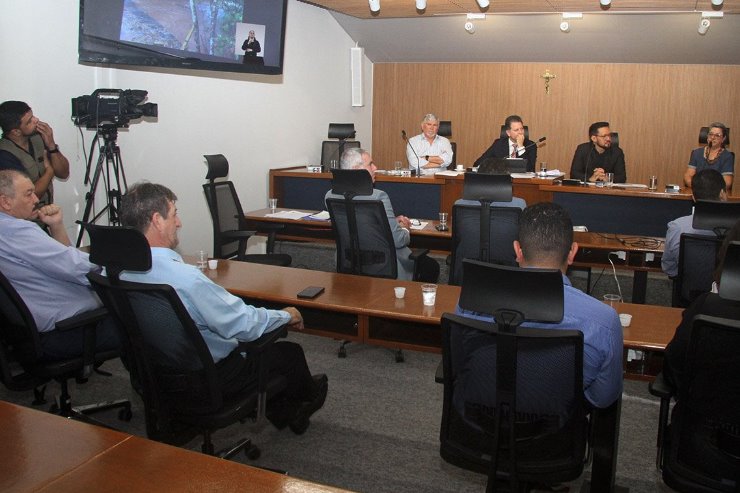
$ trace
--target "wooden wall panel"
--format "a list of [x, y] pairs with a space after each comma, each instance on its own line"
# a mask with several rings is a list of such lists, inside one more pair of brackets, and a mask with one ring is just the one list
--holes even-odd
[[[394, 160], [405, 159], [404, 143], [401, 138], [402, 128], [411, 136], [419, 133], [421, 117], [433, 111], [441, 120], [452, 120], [453, 139], [458, 145], [458, 163], [469, 165], [488, 147], [497, 134], [506, 116], [513, 113], [519, 114], [528, 126], [532, 140], [547, 135], [546, 144], [538, 150], [538, 160], [547, 162], [549, 167], [568, 172], [575, 146], [587, 140], [588, 124], [603, 119], [610, 122], [612, 130], [619, 132], [620, 145], [625, 152], [629, 182], [646, 183], [650, 174], [658, 175], [661, 188], [666, 183], [680, 183], [692, 149], [698, 146], [699, 128], [717, 119], [733, 129], [731, 150], [740, 148], [740, 66], [688, 65], [492, 63], [462, 64], [422, 63], [414, 64], [378, 64], [374, 64], [373, 128], [373, 156], [379, 168], [391, 168]], [[547, 68], [557, 76], [550, 84], [550, 95], [545, 94], [544, 81], [540, 76]]]

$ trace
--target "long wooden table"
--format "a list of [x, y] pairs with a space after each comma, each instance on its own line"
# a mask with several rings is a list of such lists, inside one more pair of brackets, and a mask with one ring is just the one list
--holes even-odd
[[[434, 307], [423, 306], [421, 294], [421, 283], [417, 282], [356, 276], [352, 275], [220, 260], [217, 270], [205, 270], [206, 275], [233, 294], [257, 305], [278, 308], [297, 305], [303, 314], [308, 333], [388, 347], [441, 353], [441, 317], [444, 312], [454, 313], [460, 294], [459, 286], [439, 285]], [[682, 309], [629, 303], [619, 303], [618, 313], [628, 313], [633, 316], [631, 326], [624, 329], [624, 349], [661, 353], [671, 339], [681, 319]], [[322, 286], [326, 291], [314, 299], [298, 299], [296, 294], [307, 286]], [[397, 286], [407, 287], [405, 299], [396, 299], [392, 289]]]
[[[652, 272], [661, 273], [661, 261], [664, 245], [664, 238], [652, 237], [628, 237], [620, 235], [575, 231], [573, 237], [580, 247], [574, 263], [574, 267], [587, 268], [611, 268], [610, 258], [616, 268], [633, 271], [634, 280], [632, 302], [644, 304], [647, 286], [647, 273]], [[282, 239], [291, 240], [334, 241], [330, 220], [296, 219], [273, 217], [271, 209], [261, 209], [245, 213], [248, 227], [258, 229], [260, 222], [283, 224], [285, 228], [279, 236]], [[428, 248], [435, 251], [450, 252], [452, 247], [452, 222], [448, 223], [450, 227], [447, 231], [437, 231], [438, 220], [422, 219], [427, 224], [421, 229], [411, 229], [411, 248]], [[306, 217], [319, 211], [294, 209]], [[616, 251], [625, 252], [625, 259], [621, 260], [615, 255], [610, 254]], [[285, 208], [277, 208], [276, 212], [292, 210]]]
[[26, 492], [30, 491], [64, 493], [115, 491], [140, 492], [165, 491], [197, 491], [220, 492], [247, 491], [257, 493], [329, 492], [338, 493], [346, 490], [326, 486], [155, 442], [150, 440], [0, 401], [0, 464], [0, 492]]

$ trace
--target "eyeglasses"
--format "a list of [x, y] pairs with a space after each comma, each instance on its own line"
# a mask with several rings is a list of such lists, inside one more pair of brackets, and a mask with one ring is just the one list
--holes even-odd
[[708, 133], [708, 137], [712, 137], [721, 138], [723, 137], [723, 135], [718, 133]]
[[608, 134], [600, 135], [596, 135], [597, 138], [611, 138], [612, 136], [612, 134], [610, 133]]

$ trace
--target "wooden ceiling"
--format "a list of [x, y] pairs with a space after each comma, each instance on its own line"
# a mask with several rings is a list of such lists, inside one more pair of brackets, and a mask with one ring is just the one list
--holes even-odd
[[740, 12], [740, 0], [724, 0], [722, 7], [713, 7], [710, 0], [613, 0], [609, 8], [602, 8], [598, 0], [491, 0], [489, 7], [481, 9], [475, 0], [427, 0], [427, 8], [423, 11], [416, 11], [415, 0], [380, 0], [380, 10], [376, 15], [369, 10], [368, 0], [301, 0], [305, 2], [354, 17], [366, 19], [375, 18], [410, 18], [477, 13], [493, 14], [583, 12], [625, 13], [632, 12], [636, 13], [667, 12], [721, 11], [727, 14]]

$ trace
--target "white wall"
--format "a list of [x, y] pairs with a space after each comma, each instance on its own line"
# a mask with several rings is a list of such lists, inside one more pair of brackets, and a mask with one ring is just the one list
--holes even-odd
[[[354, 122], [358, 138], [366, 147], [371, 148], [372, 64], [365, 59], [364, 81], [365, 107], [353, 108], [350, 104], [350, 47], [355, 44], [327, 11], [295, 0], [289, 0], [283, 77], [210, 72], [116, 69], [77, 64], [77, 37], [79, 5], [77, 0], [3, 0], [3, 13], [0, 17], [2, 82], [0, 101], [12, 99], [27, 101], [36, 115], [53, 125], [56, 140], [71, 163], [71, 178], [65, 182], [55, 181], [56, 201], [63, 207], [70, 236], [75, 235], [74, 220], [81, 219], [87, 188], [82, 184], [85, 168], [82, 139], [77, 128], [70, 122], [71, 98], [92, 93], [97, 88], [140, 89], [149, 91], [149, 101], [160, 105], [157, 122], [140, 122], [120, 131], [118, 140], [129, 185], [143, 179], [168, 185], [178, 196], [178, 210], [184, 224], [180, 234], [180, 251], [185, 254], [212, 247], [211, 223], [202, 190], [206, 169], [202, 154], [223, 153], [230, 161], [230, 179], [236, 183], [245, 211], [266, 206], [269, 168], [318, 162], [329, 122]], [[94, 133], [83, 129], [86, 151]]]

